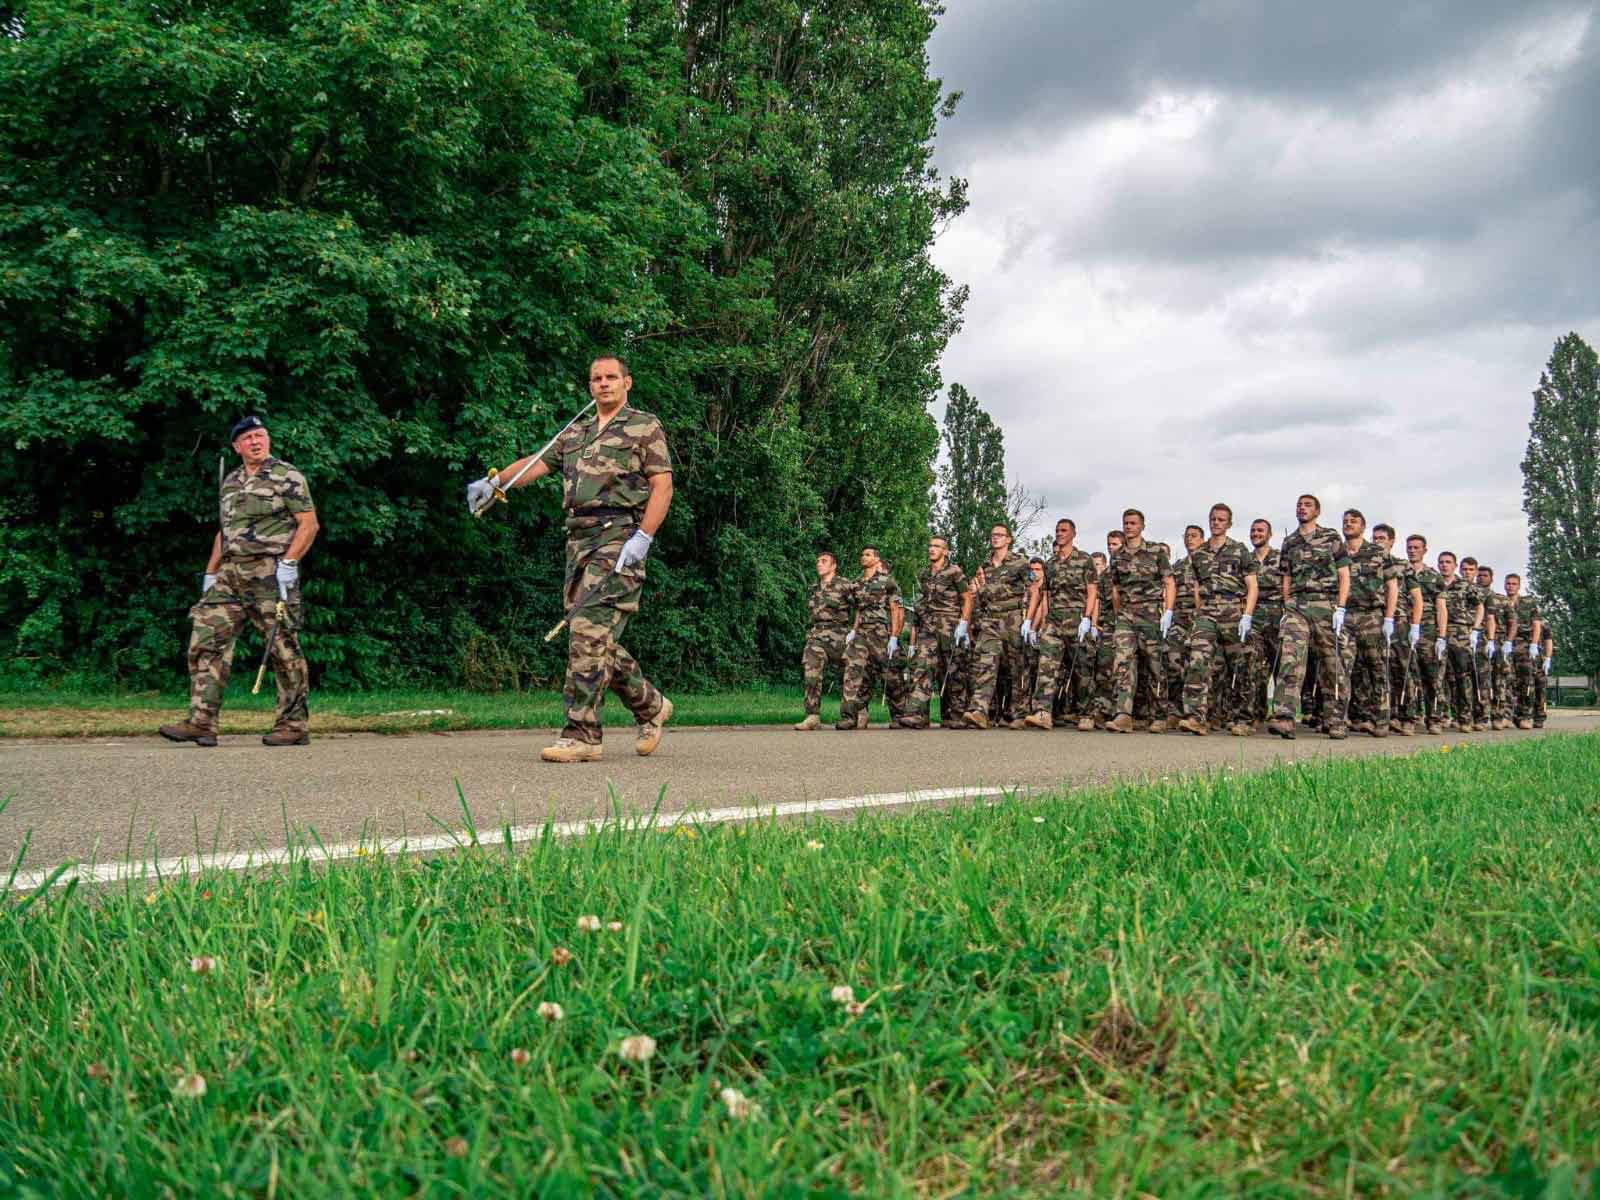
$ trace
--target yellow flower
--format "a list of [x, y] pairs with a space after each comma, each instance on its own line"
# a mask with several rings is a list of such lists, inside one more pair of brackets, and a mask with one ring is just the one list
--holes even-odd
[[1448, 753], [1451, 748], [1449, 744], [1445, 744], [1440, 747], [1440, 753]]

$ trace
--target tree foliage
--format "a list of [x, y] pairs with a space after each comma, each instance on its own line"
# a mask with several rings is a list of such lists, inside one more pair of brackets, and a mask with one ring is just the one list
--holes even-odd
[[1011, 521], [1002, 431], [967, 388], [955, 383], [950, 386], [942, 433], [945, 455], [937, 471], [938, 487], [933, 527], [948, 538], [952, 558], [970, 572], [989, 552], [989, 533], [994, 524]]
[[1524, 479], [1524, 507], [1529, 519], [1530, 572], [1532, 588], [1541, 596], [1546, 619], [1553, 621], [1560, 657], [1589, 675], [1600, 671], [1600, 366], [1595, 351], [1574, 332], [1558, 339], [1535, 392], [1528, 447], [1522, 464]]
[[935, 231], [965, 205], [962, 184], [937, 178], [929, 159], [942, 99], [923, 52], [936, 10], [924, 0], [758, 4], [723, 0], [202, 3], [99, 5], [83, 0], [37, 0], [0, 38], [0, 621], [13, 672], [88, 667], [134, 682], [168, 677], [179, 666], [187, 612], [215, 513], [215, 457], [236, 415], [261, 412], [282, 455], [308, 473], [325, 531], [306, 566], [310, 656], [323, 681], [342, 685], [431, 679], [499, 684], [557, 679], [561, 653], [538, 638], [558, 614], [562, 535], [555, 488], [529, 489], [479, 523], [465, 516], [461, 484], [544, 441], [582, 402], [589, 355], [621, 347], [633, 365], [636, 404], [663, 417], [676, 458], [677, 500], [651, 562], [651, 597], [629, 640], [664, 680], [748, 678], [791, 669], [804, 631], [803, 589], [813, 549], [876, 540], [914, 569], [938, 435], [927, 410], [962, 298], [927, 256]]

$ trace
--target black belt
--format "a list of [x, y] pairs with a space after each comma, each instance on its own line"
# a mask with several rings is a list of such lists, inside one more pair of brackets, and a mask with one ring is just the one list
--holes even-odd
[[640, 509], [628, 507], [626, 508], [590, 508], [571, 513], [567, 516], [566, 525], [567, 529], [579, 529], [592, 528], [610, 521], [619, 521], [636, 522]]

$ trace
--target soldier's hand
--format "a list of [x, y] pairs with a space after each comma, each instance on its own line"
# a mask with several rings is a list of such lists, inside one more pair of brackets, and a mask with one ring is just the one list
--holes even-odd
[[1475, 653], [1479, 645], [1481, 637], [1481, 632], [1477, 629], [1470, 630], [1469, 641], [1470, 647]]
[[1447, 639], [1442, 636], [1436, 638], [1435, 644], [1436, 656], [1438, 660], [1442, 662], [1446, 658]]
[[897, 636], [891, 635], [888, 640], [886, 652], [886, 658], [893, 659], [898, 651], [899, 645], [899, 641]]
[[955, 645], [959, 647], [969, 645], [970, 641], [968, 622], [965, 620], [959, 620], [954, 630], [953, 639]]
[[650, 550], [652, 538], [640, 528], [634, 532], [624, 544], [619, 554], [614, 569], [615, 573], [644, 562]]
[[1022, 642], [1027, 645], [1031, 645], [1035, 644], [1035, 640], [1034, 633], [1031, 621], [1025, 619], [1022, 624], [1020, 634]]
[[1543, 666], [1544, 668], [1544, 674], [1548, 677], [1551, 672], [1553, 660], [1553, 655], [1545, 657]]
[[1161, 636], [1164, 640], [1168, 634], [1172, 625], [1174, 617], [1174, 611], [1171, 609], [1166, 609], [1161, 616], [1159, 626]]
[[1346, 610], [1343, 606], [1335, 608], [1332, 617], [1332, 627], [1333, 631], [1336, 636], [1342, 631], [1345, 621], [1346, 615]]
[[204, 573], [202, 581], [202, 596], [208, 593], [214, 587], [217, 576], [213, 573]]
[[917, 657], [918, 649], [918, 643], [914, 642], [908, 647], [907, 654], [908, 660], [913, 660]]
[[294, 587], [298, 580], [298, 561], [279, 558], [275, 568], [275, 575], [281, 594]]
[[498, 474], [494, 474], [471, 482], [466, 486], [466, 500], [470, 515], [475, 515], [493, 503], [499, 488]]
[[851, 646], [856, 638], [856, 630], [852, 629], [847, 634], [845, 641], [847, 647]]
[[1491, 640], [1487, 643], [1486, 652], [1486, 658], [1490, 660], [1496, 655], [1498, 648], [1498, 642]]
[[1238, 626], [1238, 637], [1241, 642], [1247, 639], [1253, 626], [1253, 618], [1252, 614], [1246, 613], [1241, 616]]
[[1382, 625], [1382, 631], [1386, 646], [1392, 643], [1395, 630], [1395, 622], [1394, 618], [1385, 618]]
[[1091, 632], [1093, 628], [1091, 623], [1087, 617], [1080, 618], [1077, 635], [1077, 640], [1081, 643]]
[[1514, 652], [1514, 645], [1512, 639], [1505, 639], [1502, 644], [1502, 656], [1506, 661], [1510, 661]]
[[1414, 649], [1419, 644], [1422, 632], [1422, 628], [1420, 624], [1416, 623], [1411, 623], [1408, 638], [1410, 646]]

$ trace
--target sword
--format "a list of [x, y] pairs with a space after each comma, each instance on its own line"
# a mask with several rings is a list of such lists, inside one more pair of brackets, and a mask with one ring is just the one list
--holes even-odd
[[287, 594], [285, 586], [280, 580], [278, 584], [279, 598], [275, 605], [274, 620], [265, 644], [262, 658], [254, 684], [251, 690], [252, 695], [258, 694], [263, 684], [264, 678], [277, 637], [279, 627], [287, 618], [286, 602]]
[[[564, 433], [595, 405], [595, 400], [591, 399], [589, 403], [576, 414], [537, 452], [529, 460], [527, 464], [502, 485], [494, 486], [490, 502], [474, 512], [474, 517], [479, 518], [495, 503], [507, 503], [507, 493], [533, 467]], [[559, 625], [545, 640], [550, 640], [559, 630]]]
[[[562, 619], [544, 635], [543, 641], [547, 643], [555, 639], [569, 623], [572, 618], [596, 595], [615, 572], [607, 572], [580, 595], [576, 601], [566, 612]], [[602, 532], [614, 523], [614, 519], [608, 519], [593, 532]], [[588, 560], [584, 561], [584, 568], [588, 566]], [[620, 556], [621, 546], [617, 549]], [[598, 553], [598, 547], [594, 553]]]

